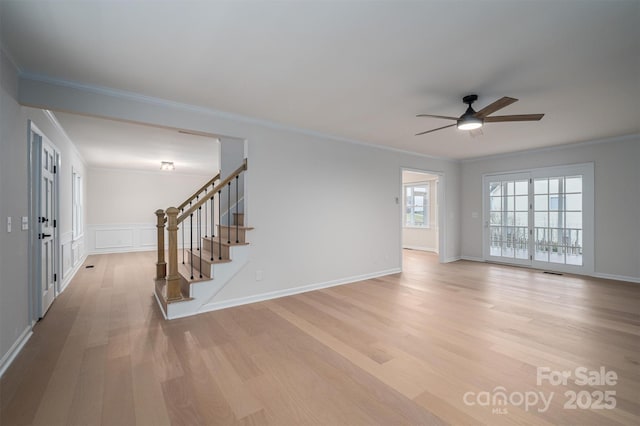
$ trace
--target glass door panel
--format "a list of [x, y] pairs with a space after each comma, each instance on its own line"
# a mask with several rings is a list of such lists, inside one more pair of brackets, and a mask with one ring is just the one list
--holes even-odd
[[536, 261], [583, 266], [583, 233], [582, 174], [574, 176], [563, 176], [535, 178], [533, 187], [534, 191], [534, 257]]
[[494, 260], [498, 261], [516, 263], [528, 262], [530, 260], [529, 247], [529, 177], [525, 175], [490, 177], [487, 182], [488, 196], [488, 239], [488, 256]]

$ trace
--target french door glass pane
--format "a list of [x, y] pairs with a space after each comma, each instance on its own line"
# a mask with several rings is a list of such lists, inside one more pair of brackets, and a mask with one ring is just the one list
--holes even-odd
[[535, 260], [574, 265], [583, 265], [582, 251], [583, 247], [583, 215], [582, 192], [582, 176], [561, 176], [549, 178], [534, 178], [534, 256]]
[[489, 182], [489, 252], [491, 256], [514, 259], [529, 259], [529, 217], [528, 178], [519, 180], [498, 180]]

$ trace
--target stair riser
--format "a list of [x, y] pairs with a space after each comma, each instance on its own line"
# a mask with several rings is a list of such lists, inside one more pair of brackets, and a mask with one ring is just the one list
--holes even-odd
[[[190, 255], [187, 252], [186, 261], [193, 264], [194, 270], [194, 276], [200, 269], [200, 258], [198, 254], [194, 253]], [[211, 277], [211, 263], [209, 262], [207, 257], [202, 257], [202, 275], [207, 277]]]
[[238, 242], [242, 243], [246, 242], [246, 229], [238, 229], [236, 233], [236, 228], [233, 227], [229, 228], [223, 225], [218, 225], [218, 236], [229, 241], [234, 242]]
[[[222, 259], [230, 259], [230, 255], [229, 246], [222, 245], [220, 248], [219, 244], [215, 241], [213, 243], [213, 248], [214, 258], [217, 258], [221, 256]], [[210, 240], [203, 238], [202, 242], [203, 246], [206, 250], [211, 251], [211, 244]]]
[[233, 213], [234, 223], [234, 225], [244, 226], [244, 213]]

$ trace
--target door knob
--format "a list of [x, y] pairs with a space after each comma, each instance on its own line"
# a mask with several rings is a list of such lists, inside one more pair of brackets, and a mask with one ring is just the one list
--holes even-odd
[[40, 239], [43, 239], [49, 237], [53, 236], [50, 234], [45, 234], [43, 233], [41, 234], [40, 235]]

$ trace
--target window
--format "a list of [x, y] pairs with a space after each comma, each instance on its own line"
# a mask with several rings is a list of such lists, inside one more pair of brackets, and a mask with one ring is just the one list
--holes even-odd
[[81, 237], [83, 233], [83, 187], [82, 176], [77, 171], [73, 170], [72, 173], [72, 230], [74, 239]]
[[430, 206], [429, 199], [429, 183], [420, 183], [406, 184], [404, 187], [404, 205], [405, 209], [404, 222], [404, 227], [429, 227], [430, 220], [429, 215]]

